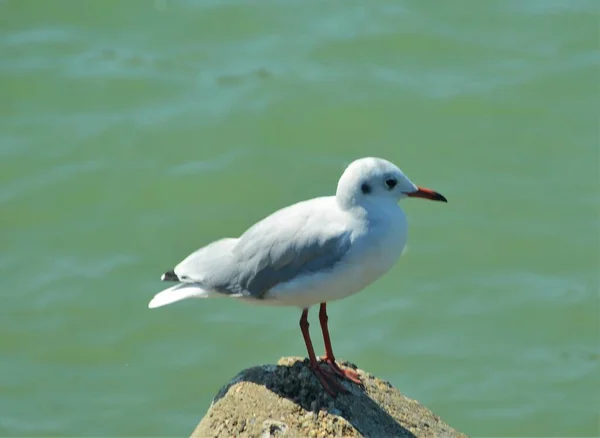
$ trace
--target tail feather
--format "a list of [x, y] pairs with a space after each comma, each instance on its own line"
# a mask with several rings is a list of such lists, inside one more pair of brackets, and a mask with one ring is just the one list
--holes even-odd
[[152, 309], [190, 298], [199, 298], [208, 297], [212, 295], [211, 293], [201, 288], [198, 284], [188, 283], [181, 283], [164, 290], [155, 295], [153, 299], [149, 302], [148, 307]]

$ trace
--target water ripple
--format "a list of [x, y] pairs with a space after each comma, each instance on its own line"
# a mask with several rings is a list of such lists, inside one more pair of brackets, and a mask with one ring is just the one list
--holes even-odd
[[0, 188], [0, 203], [5, 203], [12, 200], [40, 190], [47, 190], [51, 185], [70, 180], [79, 175], [93, 172], [97, 172], [103, 168], [103, 165], [96, 160], [58, 165], [40, 173], [19, 178], [11, 181], [6, 185]]

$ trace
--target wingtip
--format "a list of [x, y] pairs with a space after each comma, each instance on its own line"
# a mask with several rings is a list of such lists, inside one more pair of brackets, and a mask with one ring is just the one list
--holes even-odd
[[177, 275], [176, 275], [174, 271], [168, 271], [161, 275], [161, 281], [179, 281], [179, 279]]

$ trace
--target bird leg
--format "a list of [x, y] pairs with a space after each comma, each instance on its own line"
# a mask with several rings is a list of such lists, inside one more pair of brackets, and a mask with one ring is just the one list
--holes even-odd
[[349, 391], [345, 388], [336, 380], [335, 375], [328, 370], [322, 369], [316, 357], [310, 336], [309, 329], [309, 323], [307, 318], [308, 314], [308, 309], [304, 309], [300, 321], [300, 326], [304, 339], [308, 353], [310, 362], [310, 367], [315, 376], [318, 378], [325, 391], [333, 397], [335, 397], [340, 392], [345, 393]]
[[334, 372], [340, 376], [357, 384], [362, 385], [362, 384], [357, 373], [350, 369], [346, 369], [342, 370], [335, 361], [335, 357], [332, 349], [328, 327], [328, 316], [326, 310], [326, 304], [324, 301], [320, 306], [319, 316], [324, 342], [326, 354], [322, 359]]

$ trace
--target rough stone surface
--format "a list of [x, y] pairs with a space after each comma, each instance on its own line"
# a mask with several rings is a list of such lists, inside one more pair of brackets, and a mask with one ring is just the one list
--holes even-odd
[[335, 436], [354, 437], [462, 437], [466, 436], [444, 423], [439, 417], [417, 402], [404, 396], [388, 382], [379, 379], [347, 362], [338, 362], [341, 366], [351, 368], [357, 371], [363, 383], [363, 387], [344, 381], [344, 385], [351, 393], [338, 395], [335, 399], [325, 393], [303, 358], [283, 358], [275, 365], [263, 365], [244, 370], [220, 390], [207, 413], [193, 432], [191, 437], [302, 437], [319, 438]]

